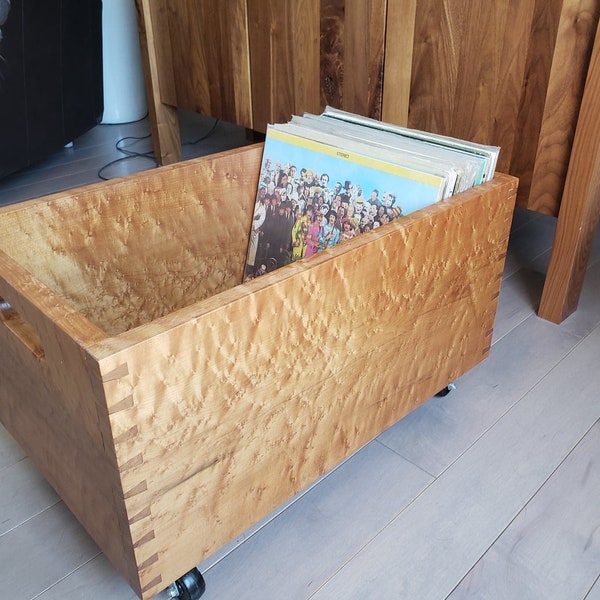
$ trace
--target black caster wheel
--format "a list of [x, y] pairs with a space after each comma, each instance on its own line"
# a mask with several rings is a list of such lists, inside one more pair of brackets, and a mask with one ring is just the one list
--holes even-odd
[[437, 397], [443, 397], [449, 394], [449, 393], [455, 389], [455, 384], [451, 383], [434, 395]]
[[176, 595], [171, 594], [171, 598], [176, 598], [180, 600], [198, 600], [204, 593], [206, 586], [203, 576], [197, 568], [194, 568], [173, 583], [172, 588]]

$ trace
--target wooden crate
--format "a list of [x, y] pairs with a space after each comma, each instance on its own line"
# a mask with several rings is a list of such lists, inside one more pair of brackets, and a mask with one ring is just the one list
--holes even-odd
[[0, 209], [0, 418], [114, 565], [143, 599], [155, 594], [481, 360], [489, 353], [517, 180], [500, 174], [491, 182], [252, 281], [241, 284], [262, 150], [260, 145], [177, 164]]

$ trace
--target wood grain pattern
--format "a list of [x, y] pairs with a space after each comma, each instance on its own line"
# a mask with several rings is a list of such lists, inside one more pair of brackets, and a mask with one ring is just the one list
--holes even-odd
[[88, 369], [92, 369], [80, 345], [83, 339], [88, 343], [107, 336], [73, 310], [69, 305], [34, 279], [0, 251], [0, 292], [36, 332], [44, 350], [42, 361], [8, 329], [0, 324], [0, 342], [3, 357], [0, 369], [0, 419], [29, 455], [37, 467], [112, 561], [121, 565], [132, 582], [136, 571], [127, 571], [126, 551], [129, 546], [126, 515], [114, 498], [120, 487], [110, 433], [103, 425], [101, 402], [93, 388]]
[[[181, 1], [170, 2], [169, 23], [171, 46], [162, 42], [155, 52], [173, 66], [168, 75], [176, 81], [178, 105], [237, 122], [261, 132], [269, 122], [286, 122], [292, 114], [320, 111], [326, 104], [404, 125], [501, 146], [498, 169], [520, 178], [518, 204], [557, 217], [587, 70], [600, 10], [598, 0], [503, 0], [488, 6], [476, 1], [452, 0], [344, 0], [304, 1], [241, 0], [231, 3]], [[171, 124], [165, 120], [155, 133], [166, 137]], [[231, 48], [222, 40], [236, 40]], [[172, 81], [160, 88], [171, 89]]]
[[149, 114], [151, 123], [154, 154], [159, 164], [166, 165], [180, 161], [182, 156], [178, 119], [173, 91], [174, 84], [171, 66], [172, 60], [170, 37], [162, 24], [166, 22], [166, 0], [136, 0], [142, 57], [146, 86]]
[[236, 0], [224, 3], [217, 0], [185, 1], [168, 1], [168, 30], [173, 49], [172, 71], [176, 89], [177, 106], [196, 112], [209, 115], [252, 128], [250, 65], [246, 0]]
[[319, 6], [312, 0], [288, 0], [275, 2], [271, 0], [248, 0], [248, 20], [251, 63], [253, 126], [254, 130], [264, 132], [268, 123], [288, 121], [292, 115], [304, 112], [319, 112], [319, 98], [317, 92], [319, 85]]
[[321, 83], [320, 88], [321, 102], [323, 106], [330, 105], [336, 107], [343, 106], [344, 49], [344, 0], [331, 0], [322, 3], [321, 10], [320, 28], [321, 32], [320, 55], [320, 71]]
[[[541, 121], [539, 135], [531, 176], [531, 187], [523, 187], [522, 198], [527, 198], [526, 207], [553, 216], [558, 216], [569, 165], [589, 64], [600, 14], [600, 3], [596, 0], [581, 1], [577, 0], [564, 0], [559, 18], [550, 72], [545, 97], [545, 103]], [[543, 47], [536, 50], [536, 56], [547, 56], [551, 53]], [[523, 122], [525, 132], [529, 129], [528, 122]], [[525, 134], [521, 134], [522, 139], [526, 139]], [[510, 171], [516, 174], [516, 169]]]
[[407, 127], [411, 92], [411, 82], [415, 26], [414, 28], [417, 0], [388, 0], [387, 12], [384, 66], [384, 86], [382, 102], [382, 120], [398, 124]]
[[383, 86], [383, 73], [387, 4], [387, 0], [371, 0], [367, 2], [352, 0], [329, 0], [321, 3], [320, 88], [321, 108], [329, 105], [374, 118], [381, 119]]
[[410, 126], [485, 143], [493, 143], [502, 146], [499, 169], [503, 170], [508, 166], [514, 142], [514, 124], [518, 112], [528, 39], [528, 24], [531, 20], [531, 3], [503, 2], [486, 5], [480, 3], [452, 1], [438, 2], [424, 0], [417, 3], [409, 122]]
[[[44, 201], [30, 204], [26, 211], [17, 205], [1, 211], [7, 233], [0, 242], [0, 248], [31, 273], [36, 273], [42, 283], [72, 304], [75, 309], [109, 335], [116, 335], [241, 283], [251, 208], [248, 196], [240, 204], [243, 209], [230, 213], [225, 209], [230, 198], [257, 184], [260, 157], [257, 153], [245, 152], [240, 159], [240, 171], [235, 174], [220, 168], [220, 154], [195, 166], [178, 166], [159, 172], [106, 182], [47, 197]], [[70, 223], [70, 234], [65, 237], [64, 222]], [[24, 235], [30, 240], [29, 244], [19, 244]], [[227, 219], [227, 227], [214, 227]], [[152, 207], [153, 213], [147, 213], [147, 207]]]
[[380, 119], [382, 109], [384, 46], [386, 30], [387, 1], [328, 0], [320, 3], [310, 0], [276, 2], [272, 0], [237, 0], [225, 3], [214, 0], [160, 0], [156, 2], [137, 0], [140, 14], [140, 34], [145, 57], [147, 78], [155, 152], [161, 165], [173, 163], [179, 145], [177, 116], [171, 109], [175, 106], [230, 121], [255, 131], [264, 132], [268, 123], [288, 121], [293, 114], [322, 111], [326, 103]]
[[[545, 321], [532, 316], [533, 311], [530, 306], [528, 317], [506, 336], [494, 343], [489, 357], [486, 362], [456, 380], [457, 394], [428, 402], [426, 406], [408, 415], [378, 437], [380, 441], [411, 462], [437, 477], [459, 465], [463, 454], [466, 449], [477, 444], [485, 433], [514, 409], [515, 403], [524, 396], [577, 345], [580, 339], [557, 328]], [[495, 330], [504, 328], [506, 303], [502, 309], [504, 298], [501, 294]], [[503, 280], [503, 290], [508, 280]]]
[[[441, 388], [488, 355], [517, 181], [501, 174], [490, 183], [413, 214], [316, 256], [240, 285], [262, 149], [258, 145], [0, 209], [0, 294], [35, 330], [45, 351], [41, 361], [0, 321], [0, 347], [7, 358], [1, 362], [0, 416], [116, 567], [142, 598], [149, 598]], [[197, 281], [193, 292], [183, 281]]]
[[528, 131], [527, 135], [519, 136], [516, 151], [510, 155], [508, 164], [510, 169], [521, 174], [519, 188], [519, 202], [526, 205], [529, 199], [542, 123], [545, 113], [545, 107], [560, 19], [563, 0], [548, 2], [535, 2], [530, 18], [529, 49], [526, 54], [526, 62], [524, 74], [524, 86], [519, 113], [516, 123], [516, 131]]
[[[416, 6], [409, 121], [409, 126], [501, 146], [498, 168], [520, 178], [518, 204], [555, 216], [558, 212], [572, 141], [600, 8], [598, 0], [553, 0], [549, 2], [505, 0], [489, 6], [474, 2], [419, 0]], [[397, 68], [394, 63], [386, 63], [386, 92], [393, 93], [395, 82], [387, 73]], [[388, 35], [386, 39], [386, 51], [390, 53], [398, 38]], [[399, 94], [406, 89], [399, 81]]]
[[44, 359], [44, 349], [41, 340], [31, 325], [8, 303], [4, 299], [0, 297], [0, 322], [5, 326], [7, 330], [12, 332], [18, 340], [26, 346], [38, 360]]
[[568, 172], [550, 263], [539, 310], [540, 316], [558, 324], [576, 309], [583, 284], [584, 277], [591, 250], [591, 244], [600, 216], [600, 125], [597, 115], [598, 98], [600, 98], [600, 36], [597, 35], [592, 55]]
[[[220, 552], [221, 561], [210, 559], [201, 566], [207, 582], [207, 594], [217, 598], [244, 598], [249, 594], [269, 598], [309, 598], [334, 573], [349, 560], [379, 531], [388, 523], [430, 483], [431, 477], [375, 440], [363, 448], [291, 503], [277, 516], [272, 514], [255, 535], [244, 535], [244, 542], [231, 553]], [[206, 569], [209, 563], [213, 564], [214, 568]]]

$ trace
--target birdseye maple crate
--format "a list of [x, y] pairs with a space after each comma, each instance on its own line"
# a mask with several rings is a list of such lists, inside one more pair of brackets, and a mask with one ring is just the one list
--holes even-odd
[[242, 283], [262, 153], [260, 144], [0, 208], [0, 418], [117, 569], [142, 599], [153, 596], [392, 424], [486, 357], [489, 351], [517, 184], [514, 178], [499, 174], [490, 182], [246, 283]]

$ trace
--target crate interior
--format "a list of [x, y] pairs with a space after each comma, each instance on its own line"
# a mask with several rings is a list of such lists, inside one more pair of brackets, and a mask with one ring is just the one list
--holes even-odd
[[155, 170], [146, 175], [109, 182], [29, 202], [0, 213], [0, 249], [36, 278], [67, 301], [78, 311], [109, 335], [115, 335], [197, 302], [241, 283], [242, 279], [250, 226], [253, 182], [228, 190], [216, 180], [208, 183], [193, 170], [182, 168], [165, 171]]

